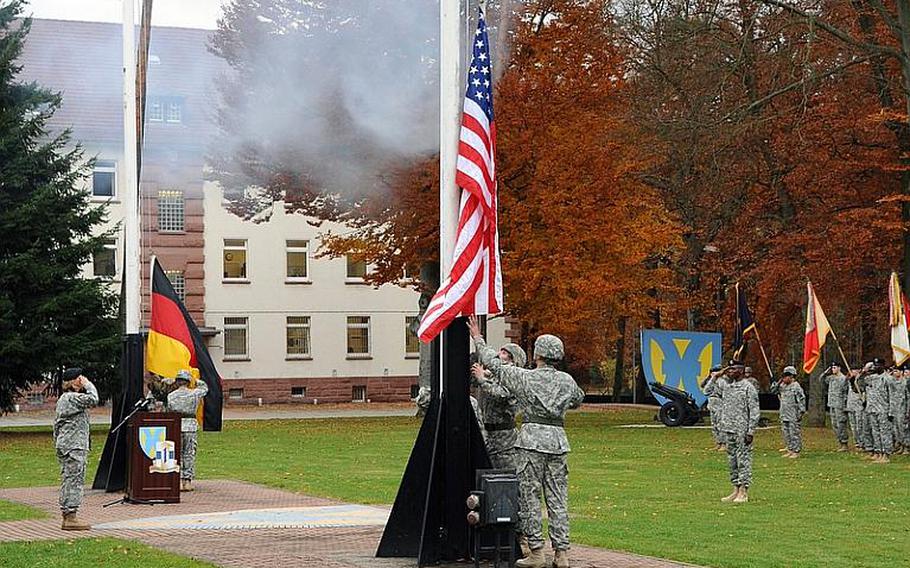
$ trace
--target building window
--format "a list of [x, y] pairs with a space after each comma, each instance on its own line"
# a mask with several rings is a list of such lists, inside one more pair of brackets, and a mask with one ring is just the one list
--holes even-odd
[[286, 253], [287, 279], [291, 281], [306, 281], [308, 277], [308, 241], [304, 240], [286, 240]]
[[292, 387], [291, 392], [291, 398], [306, 398], [306, 387]]
[[243, 398], [243, 388], [229, 388], [228, 395], [229, 399], [239, 400]]
[[105, 239], [103, 249], [94, 253], [93, 258], [93, 275], [96, 277], [107, 277], [112, 278], [116, 276], [117, 272], [116, 254], [117, 248], [116, 240], [112, 239]]
[[158, 192], [158, 232], [183, 232], [185, 229], [185, 219], [184, 196], [183, 192], [179, 190], [163, 190]]
[[420, 392], [420, 388], [419, 384], [412, 384], [410, 387], [410, 398], [415, 401], [418, 397]]
[[405, 319], [405, 357], [418, 357], [420, 349], [420, 342], [416, 332], [417, 332], [419, 321], [417, 316], [407, 316]]
[[365, 261], [353, 255], [349, 254], [346, 256], [347, 264], [347, 269], [346, 276], [348, 281], [362, 282], [367, 273], [367, 266]]
[[359, 385], [352, 387], [352, 402], [366, 402], [366, 386]]
[[178, 100], [171, 100], [166, 103], [166, 121], [169, 123], [182, 123], [182, 102]]
[[309, 358], [311, 354], [310, 349], [310, 316], [287, 316], [286, 328], [287, 346], [287, 358]]
[[224, 317], [224, 359], [248, 359], [248, 317]]
[[164, 111], [161, 100], [157, 98], [154, 98], [148, 101], [147, 110], [147, 115], [149, 122], [163, 122], [164, 118]]
[[244, 239], [224, 239], [223, 264], [223, 278], [229, 280], [243, 280], [247, 279], [247, 241]]
[[114, 197], [116, 194], [116, 162], [99, 160], [95, 162], [92, 178], [92, 195], [98, 197]]
[[43, 405], [46, 401], [45, 397], [43, 393], [29, 393], [26, 398], [27, 404], [31, 406], [38, 406]]
[[368, 357], [370, 354], [370, 316], [347, 316], [347, 353], [349, 357]]
[[181, 302], [185, 302], [185, 278], [184, 271], [180, 270], [167, 270], [165, 273], [171, 284], [174, 290]]

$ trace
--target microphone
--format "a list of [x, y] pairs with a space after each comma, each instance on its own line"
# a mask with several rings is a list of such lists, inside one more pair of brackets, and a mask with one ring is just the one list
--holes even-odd
[[140, 408], [148, 405], [155, 401], [154, 395], [150, 391], [144, 398], [139, 400], [134, 404], [134, 408]]

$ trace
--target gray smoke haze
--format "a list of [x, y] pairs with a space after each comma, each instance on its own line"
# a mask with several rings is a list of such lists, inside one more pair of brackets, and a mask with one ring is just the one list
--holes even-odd
[[[438, 150], [438, 2], [431, 0], [339, 0], [332, 2], [297, 0], [236, 0], [228, 5], [212, 43], [212, 50], [229, 64], [230, 70], [219, 86], [221, 97], [217, 121], [222, 132], [213, 151], [214, 175], [232, 197], [242, 195], [249, 186], [275, 185], [275, 179], [293, 184], [310, 184], [320, 192], [354, 196], [383, 187], [382, 172], [415, 158], [430, 155]], [[493, 26], [490, 39], [502, 55], [502, 34]], [[512, 5], [514, 1], [490, 4], [489, 20], [496, 20], [501, 4]], [[474, 17], [465, 26], [466, 35], [474, 33]], [[471, 15], [476, 14], [476, 3], [470, 2]]]

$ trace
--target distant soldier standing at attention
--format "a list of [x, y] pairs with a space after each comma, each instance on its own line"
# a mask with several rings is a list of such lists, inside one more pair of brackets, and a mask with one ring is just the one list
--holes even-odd
[[823, 375], [828, 390], [827, 395], [827, 405], [829, 409], [832, 428], [839, 444], [838, 452], [844, 452], [849, 451], [848, 445], [849, 439], [848, 431], [847, 400], [849, 385], [847, 377], [841, 371], [839, 363], [833, 363]]
[[721, 394], [723, 387], [728, 384], [727, 380], [723, 374], [723, 368], [719, 365], [712, 368], [708, 377], [703, 381], [702, 386], [703, 392], [708, 398], [708, 409], [710, 414], [712, 433], [715, 443], [714, 449], [718, 451], [725, 449], [725, 436], [721, 429], [721, 409], [722, 405]]
[[848, 385], [846, 401], [846, 411], [852, 433], [854, 437], [854, 446], [858, 449], [863, 449], [864, 426], [863, 422], [864, 416], [864, 404], [863, 399], [856, 381], [857, 371], [853, 371], [848, 380]]
[[782, 433], [787, 450], [783, 457], [792, 458], [799, 458], [802, 449], [801, 422], [802, 417], [806, 411], [806, 399], [804, 391], [796, 379], [797, 372], [794, 366], [788, 366], [784, 368], [781, 382], [778, 386], [780, 401], [780, 417]]
[[892, 422], [893, 454], [900, 454], [906, 453], [907, 435], [906, 430], [907, 398], [907, 385], [904, 376], [905, 371], [901, 368], [893, 370], [889, 377], [888, 386], [889, 403]]
[[194, 491], [193, 483], [195, 476], [195, 461], [197, 449], [197, 434], [198, 426], [196, 416], [198, 405], [202, 402], [208, 391], [208, 387], [202, 379], [197, 379], [195, 388], [189, 388], [192, 377], [188, 370], [182, 370], [177, 373], [175, 381], [177, 388], [168, 395], [168, 409], [183, 416], [181, 423], [181, 440], [180, 491]]
[[99, 403], [97, 388], [82, 374], [82, 369], [72, 368], [64, 371], [62, 385], [63, 392], [57, 401], [53, 431], [57, 459], [60, 464], [62, 477], [59, 500], [63, 518], [61, 529], [66, 530], [89, 530], [92, 526], [76, 517], [82, 502], [87, 455], [90, 447], [90, 434], [89, 409]]
[[491, 371], [492, 379], [501, 383], [516, 398], [523, 422], [516, 441], [520, 498], [521, 533], [527, 537], [531, 554], [516, 563], [517, 568], [543, 568], [548, 566], [543, 553], [542, 515], [540, 497], [543, 492], [548, 512], [550, 540], [555, 551], [555, 558], [552, 565], [558, 568], [569, 568], [569, 523], [567, 507], [568, 489], [567, 455], [570, 449], [564, 428], [565, 414], [571, 408], [577, 408], [583, 401], [584, 393], [569, 374], [556, 369], [554, 365], [564, 358], [564, 346], [560, 339], [552, 335], [540, 335], [535, 342], [534, 355], [536, 368], [530, 370], [503, 364], [496, 350], [487, 346], [482, 336], [476, 318], [470, 317], [468, 324], [481, 364]]
[[873, 445], [873, 461], [879, 463], [889, 463], [892, 451], [892, 419], [888, 388], [889, 379], [885, 373], [883, 360], [876, 358], [865, 367], [866, 408], [867, 416], [871, 426]]
[[752, 367], [746, 366], [744, 369], [744, 380], [748, 381], [755, 388], [757, 392], [760, 392], [760, 385], [756, 377], [754, 376]]
[[743, 366], [736, 364], [727, 369], [727, 377], [733, 382], [723, 387], [722, 395], [721, 428], [728, 438], [726, 443], [731, 482], [733, 486], [733, 492], [720, 500], [724, 502], [744, 503], [748, 501], [748, 490], [752, 481], [752, 464], [754, 435], [760, 419], [760, 411], [758, 393], [751, 383], [743, 379]]

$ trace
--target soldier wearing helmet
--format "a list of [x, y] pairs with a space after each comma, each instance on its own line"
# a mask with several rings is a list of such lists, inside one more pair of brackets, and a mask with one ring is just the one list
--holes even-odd
[[[517, 439], [517, 430], [515, 420], [517, 401], [511, 393], [497, 381], [493, 381], [490, 371], [483, 369], [480, 365], [472, 366], [472, 379], [477, 388], [477, 401], [483, 421], [482, 427], [484, 432], [487, 451], [493, 466], [500, 469], [516, 469], [515, 458], [515, 443]], [[507, 343], [500, 348], [499, 357], [503, 365], [525, 366], [527, 359], [525, 351], [515, 343]]]
[[551, 335], [541, 335], [535, 342], [534, 351], [535, 369], [527, 369], [503, 364], [496, 350], [486, 345], [476, 319], [471, 317], [468, 324], [481, 364], [490, 370], [493, 381], [499, 383], [515, 397], [523, 422], [516, 441], [517, 455], [517, 469], [520, 485], [520, 530], [528, 542], [529, 554], [515, 565], [520, 568], [541, 568], [548, 566], [543, 553], [544, 542], [542, 529], [541, 492], [546, 501], [549, 517], [549, 536], [555, 552], [554, 567], [568, 568], [569, 530], [567, 507], [568, 480], [567, 455], [570, 449], [564, 428], [565, 414], [571, 408], [577, 408], [583, 400], [584, 393], [569, 374], [556, 369], [555, 365], [564, 359], [564, 345], [558, 337]]

